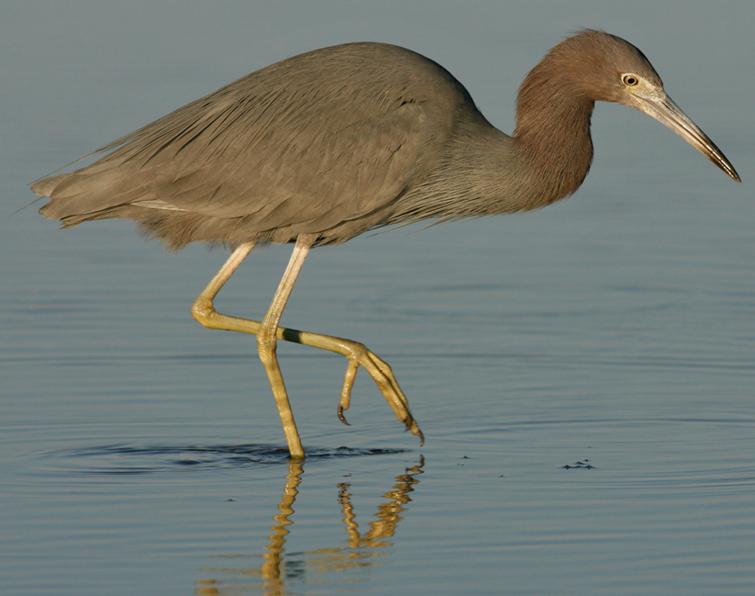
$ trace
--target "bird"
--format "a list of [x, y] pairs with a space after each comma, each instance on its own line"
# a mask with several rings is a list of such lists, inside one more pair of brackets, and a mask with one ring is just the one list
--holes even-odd
[[[596, 101], [614, 102], [638, 109], [671, 129], [737, 182], [742, 181], [732, 164], [708, 136], [671, 100], [658, 73], [641, 50], [621, 37], [599, 30], [582, 30], [557, 42], [524, 78], [517, 93], [515, 130], [509, 136], [490, 123], [476, 106], [469, 92], [449, 71], [431, 59], [403, 47], [379, 42], [356, 42], [327, 47], [300, 54], [255, 71], [99, 148], [97, 161], [76, 170], [39, 179], [30, 186], [35, 194], [50, 199], [39, 212], [67, 228], [88, 221], [113, 218], [133, 219], [144, 233], [175, 250], [193, 242], [225, 245], [232, 253], [192, 304], [192, 316], [206, 328], [256, 334], [258, 353], [270, 383], [291, 459], [300, 461], [305, 454], [277, 357], [277, 341], [295, 342], [344, 356], [346, 364], [337, 410], [338, 418], [345, 423], [357, 370], [365, 369], [405, 428], [423, 443], [424, 436], [390, 365], [359, 341], [280, 326], [281, 318], [307, 254], [313, 247], [343, 243], [371, 229], [420, 221], [443, 222], [474, 216], [502, 214], [544, 207], [573, 193], [583, 182], [592, 162], [591, 117]], [[291, 256], [269, 307], [261, 321], [218, 313], [213, 299], [254, 247], [270, 243], [293, 243]]]

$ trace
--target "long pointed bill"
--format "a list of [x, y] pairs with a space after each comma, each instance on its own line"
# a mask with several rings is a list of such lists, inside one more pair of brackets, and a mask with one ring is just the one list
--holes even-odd
[[664, 95], [660, 97], [646, 98], [638, 98], [635, 107], [652, 117], [675, 132], [709, 159], [735, 181], [742, 182], [734, 167], [719, 148], [714, 143], [668, 96]]

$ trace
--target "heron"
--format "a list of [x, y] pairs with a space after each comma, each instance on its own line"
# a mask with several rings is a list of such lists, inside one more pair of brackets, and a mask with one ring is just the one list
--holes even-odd
[[[269, 380], [292, 460], [304, 458], [303, 447], [277, 357], [277, 341], [294, 342], [342, 355], [346, 365], [337, 408], [338, 418], [344, 423], [358, 369], [366, 370], [403, 426], [423, 443], [424, 437], [390, 365], [358, 340], [281, 327], [281, 318], [307, 254], [313, 247], [342, 243], [373, 228], [428, 220], [437, 222], [541, 208], [573, 193], [584, 180], [592, 162], [591, 117], [596, 101], [616, 102], [637, 109], [670, 128], [738, 183], [741, 177], [721, 150], [670, 98], [658, 73], [640, 49], [617, 35], [586, 29], [559, 41], [525, 77], [517, 94], [515, 131], [510, 136], [496, 128], [480, 112], [466, 88], [445, 68], [423, 55], [396, 45], [371, 42], [346, 43], [303, 53], [257, 70], [96, 150], [100, 158], [83, 168], [37, 180], [30, 188], [48, 201], [39, 211], [67, 228], [86, 221], [114, 218], [133, 219], [147, 236], [158, 238], [174, 251], [194, 241], [226, 245], [232, 253], [193, 303], [192, 316], [206, 328], [255, 334], [259, 357]], [[217, 294], [254, 247], [269, 243], [293, 243], [293, 251], [270, 305], [260, 321], [219, 313], [213, 305]]]

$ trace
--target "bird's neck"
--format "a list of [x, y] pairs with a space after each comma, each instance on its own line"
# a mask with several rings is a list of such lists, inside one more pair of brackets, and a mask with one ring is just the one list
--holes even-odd
[[573, 193], [582, 183], [589, 170], [593, 154], [593, 148], [590, 133], [590, 124], [594, 103], [592, 99], [579, 94], [557, 75], [536, 67], [525, 79], [520, 89], [517, 104], [517, 123], [514, 135], [520, 159], [520, 168], [531, 175], [527, 177], [541, 194], [533, 199], [539, 202], [536, 206], [547, 204]]
[[592, 158], [592, 142], [590, 136], [590, 120], [594, 103], [592, 99], [581, 98], [578, 94], [569, 94], [553, 80], [530, 74], [523, 84], [518, 98], [517, 125], [513, 138], [493, 127], [476, 109], [467, 111], [459, 118], [454, 135], [440, 166], [430, 171], [424, 181], [398, 200], [389, 223], [414, 221], [429, 218], [451, 219], [468, 216], [506, 213], [543, 207], [574, 192], [580, 185], [588, 172]]

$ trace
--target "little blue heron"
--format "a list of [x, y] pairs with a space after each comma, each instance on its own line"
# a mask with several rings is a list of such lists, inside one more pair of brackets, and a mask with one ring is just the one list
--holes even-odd
[[[736, 181], [741, 180], [731, 163], [702, 130], [669, 98], [655, 69], [640, 50], [620, 37], [588, 29], [559, 42], [527, 75], [519, 89], [515, 131], [512, 137], [494, 128], [478, 110], [466, 89], [444, 67], [413, 51], [383, 43], [352, 43], [319, 49], [269, 65], [196, 100], [98, 150], [106, 154], [87, 167], [36, 181], [32, 191], [50, 199], [40, 213], [69, 227], [85, 221], [112, 218], [133, 218], [147, 235], [157, 237], [173, 250], [195, 241], [223, 243], [234, 251], [193, 304], [192, 314], [204, 327], [256, 334], [260, 359], [270, 381], [292, 459], [305, 456], [276, 355], [277, 340], [291, 341], [340, 354], [348, 360], [337, 411], [342, 423], [359, 367], [369, 372], [393, 411], [411, 433], [424, 439], [390, 366], [361, 343], [347, 339], [280, 327], [279, 322], [305, 258], [312, 246], [341, 243], [375, 227], [432, 219], [438, 221], [540, 208], [576, 191], [592, 163], [591, 118], [595, 100], [621, 103], [640, 110], [673, 130]], [[254, 246], [270, 242], [296, 244], [271, 304], [261, 322], [217, 313], [212, 301]]]

